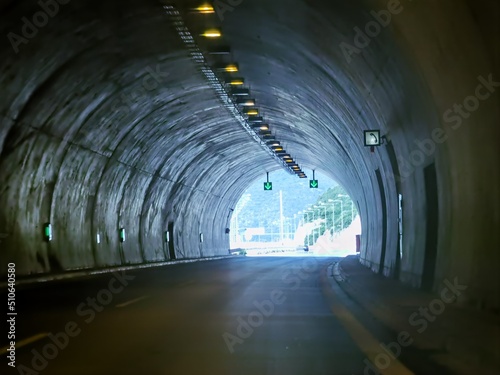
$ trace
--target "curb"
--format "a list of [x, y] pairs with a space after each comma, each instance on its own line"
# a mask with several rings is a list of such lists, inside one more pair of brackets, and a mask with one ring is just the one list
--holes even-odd
[[349, 281], [348, 280], [340, 265], [340, 262], [336, 262], [333, 264], [332, 271], [332, 275], [337, 282], [340, 283], [346, 283]]
[[[447, 368], [454, 373], [458, 375], [499, 375], [496, 365], [497, 359], [483, 355], [483, 349], [479, 346], [474, 346], [456, 339], [453, 333], [444, 331], [446, 337], [442, 348], [443, 352], [428, 359]], [[390, 324], [384, 317], [389, 316], [392, 308], [384, 304], [379, 306], [376, 302], [357, 297], [356, 289], [349, 285], [349, 278], [342, 268], [341, 264], [343, 260], [333, 265], [332, 273], [340, 288], [354, 301], [361, 306], [365, 308], [368, 313], [379, 321], [384, 326], [391, 331], [396, 332], [401, 331], [401, 327], [396, 324]], [[415, 346], [420, 349], [426, 350], [425, 344], [422, 348], [416, 341]], [[395, 322], [399, 319], [396, 313]]]
[[[184, 264], [213, 261], [227, 259], [231, 259], [235, 258], [235, 254], [231, 256], [215, 257], [194, 259], [180, 260], [166, 262], [146, 264], [140, 264], [136, 265], [115, 267], [95, 270], [68, 271], [60, 274], [48, 274], [41, 276], [24, 276], [20, 279], [16, 279], [15, 283], [16, 287], [40, 283], [45, 283], [86, 277], [112, 273], [115, 272], [121, 272], [135, 270], [154, 268]], [[0, 291], [4, 290], [8, 288], [8, 282], [0, 282]]]

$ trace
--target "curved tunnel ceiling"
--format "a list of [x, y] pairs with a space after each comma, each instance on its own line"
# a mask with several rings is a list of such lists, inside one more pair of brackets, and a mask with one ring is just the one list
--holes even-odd
[[[194, 64], [159, 2], [53, 2], [52, 16], [36, 20], [41, 6], [35, 2], [1, 1], [3, 40], [0, 54], [1, 178], [0, 202], [5, 209], [0, 216], [0, 224], [8, 231], [6, 257], [17, 258], [27, 273], [168, 259], [161, 238], [168, 222], [176, 222], [177, 257], [211, 256], [226, 253], [229, 239], [224, 233], [229, 211], [252, 181], [280, 167], [234, 120]], [[372, 153], [362, 145], [364, 129], [381, 129], [393, 146], [396, 159], [406, 161], [412, 154], [415, 139], [427, 139], [442, 123], [441, 113], [473, 90], [479, 74], [495, 73], [496, 50], [492, 22], [497, 10], [492, 2], [444, 1], [438, 2], [356, 2], [316, 0], [238, 1], [217, 20], [262, 113], [279, 140], [309, 175], [311, 169], [321, 170], [342, 184], [359, 206], [363, 221], [363, 249], [368, 264], [375, 268], [380, 259], [374, 249], [384, 243], [381, 235], [382, 201], [375, 169], [380, 171], [389, 214], [397, 212], [396, 194], [403, 192], [415, 214], [408, 221], [407, 247], [421, 249], [424, 241], [418, 237], [425, 223], [423, 168], [434, 160], [439, 175], [440, 221], [448, 221], [457, 203], [475, 189], [493, 192], [498, 188], [498, 173], [493, 166], [469, 166], [473, 154], [479, 158], [495, 158], [495, 147], [482, 147], [484, 139], [464, 131], [413, 167], [403, 183], [393, 173], [394, 162], [384, 147]], [[341, 43], [355, 44], [356, 28], [364, 29], [374, 18], [373, 12], [389, 7], [399, 6], [389, 25], [369, 39], [369, 44], [347, 57]], [[476, 115], [481, 134], [497, 135], [495, 98], [482, 105], [482, 115]], [[454, 234], [462, 224], [450, 224], [438, 242], [443, 257], [464, 239]], [[38, 242], [35, 229], [45, 222], [58, 223], [59, 235], [50, 246]], [[422, 256], [414, 254], [403, 260], [406, 281], [418, 285]], [[120, 226], [129, 228], [130, 244], [120, 244], [113, 234]], [[90, 240], [97, 234], [106, 233], [107, 251], [102, 251]], [[485, 197], [473, 197], [460, 213], [477, 204], [492, 204]], [[437, 272], [443, 275], [458, 266], [438, 261]], [[476, 183], [467, 185], [457, 176], [465, 171]], [[382, 271], [390, 274], [392, 265], [382, 261]], [[471, 250], [465, 258], [473, 261], [480, 256]], [[199, 243], [197, 233], [207, 233], [204, 245]], [[471, 278], [479, 271], [474, 268], [466, 272]], [[38, 27], [25, 26], [26, 21], [38, 22]], [[394, 248], [396, 240], [388, 240], [387, 247]], [[490, 176], [490, 184], [483, 183], [485, 174]], [[492, 215], [491, 226], [499, 220]]]

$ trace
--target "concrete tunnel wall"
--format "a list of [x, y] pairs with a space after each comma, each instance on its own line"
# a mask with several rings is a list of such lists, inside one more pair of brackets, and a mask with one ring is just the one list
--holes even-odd
[[[228, 215], [249, 183], [279, 166], [232, 119], [198, 72], [157, 2], [95, 2], [60, 4], [58, 13], [15, 53], [7, 37], [0, 48], [0, 223], [2, 230], [0, 261], [4, 275], [7, 263], [15, 261], [19, 275], [159, 261], [170, 259], [163, 237], [169, 222], [175, 222], [176, 257], [189, 258], [226, 254], [229, 247]], [[347, 59], [341, 48], [342, 41], [354, 46], [355, 26], [364, 29], [374, 17], [370, 12], [389, 8], [386, 1], [362, 2], [282, 0], [278, 1], [245, 1], [222, 15], [220, 24], [256, 100], [278, 138], [305, 169], [320, 169], [340, 182], [359, 205], [363, 229], [361, 261], [374, 270], [420, 287], [425, 257], [427, 211], [424, 167], [436, 163], [439, 210], [437, 258], [433, 288], [438, 291], [443, 280], [457, 278], [469, 287], [462, 301], [486, 308], [499, 308], [499, 280], [485, 280], [481, 274], [496, 274], [498, 239], [492, 235], [498, 227], [498, 153], [499, 95], [497, 89], [459, 127], [442, 117], [450, 107], [475, 93], [479, 75], [499, 82], [498, 3], [494, 1], [402, 1], [389, 26], [370, 39], [370, 43]], [[14, 31], [21, 36], [22, 16], [30, 17], [41, 8], [36, 2], [0, 2], [2, 36]], [[392, 144], [400, 168], [395, 175], [386, 145], [372, 153], [362, 146], [362, 130], [380, 128]], [[397, 193], [404, 196], [404, 236], [401, 263], [397, 259]], [[422, 157], [414, 140], [432, 139], [436, 128], [443, 128], [448, 141], [433, 143], [436, 150]], [[376, 170], [383, 181], [387, 215], [385, 256], [382, 262], [383, 229], [382, 202]], [[54, 225], [54, 242], [45, 243], [40, 232], [45, 221]], [[120, 227], [127, 228], [127, 241], [121, 244], [117, 233]], [[96, 244], [96, 233], [101, 234], [102, 244]]]

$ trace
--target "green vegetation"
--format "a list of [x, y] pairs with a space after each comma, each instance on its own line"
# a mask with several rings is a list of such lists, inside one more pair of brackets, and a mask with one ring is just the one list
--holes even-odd
[[314, 222], [319, 223], [319, 227], [306, 237], [304, 244], [314, 244], [320, 236], [328, 230], [331, 236], [350, 226], [352, 222], [357, 215], [357, 210], [354, 203], [341, 186], [335, 186], [319, 197], [316, 203], [306, 208], [301, 214], [303, 222], [308, 223]]

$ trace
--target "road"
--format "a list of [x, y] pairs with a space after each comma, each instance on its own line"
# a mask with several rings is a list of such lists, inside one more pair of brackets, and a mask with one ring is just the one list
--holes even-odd
[[[366, 359], [384, 342], [390, 342], [393, 335], [382, 328], [349, 300], [327, 274], [327, 268], [336, 260], [331, 258], [316, 258], [312, 256], [290, 258], [252, 258], [244, 257], [123, 272], [18, 288], [16, 295], [17, 313], [15, 324], [16, 344], [15, 369], [8, 366], [7, 353], [1, 356], [1, 374], [84, 374], [163, 374], [314, 375], [378, 374], [378, 370]], [[380, 374], [445, 373], [425, 362], [425, 354], [409, 348], [401, 357], [391, 358], [390, 363]], [[8, 340], [4, 332], [1, 344], [5, 346]], [[2, 301], [8, 300], [6, 294], [2, 293]]]

